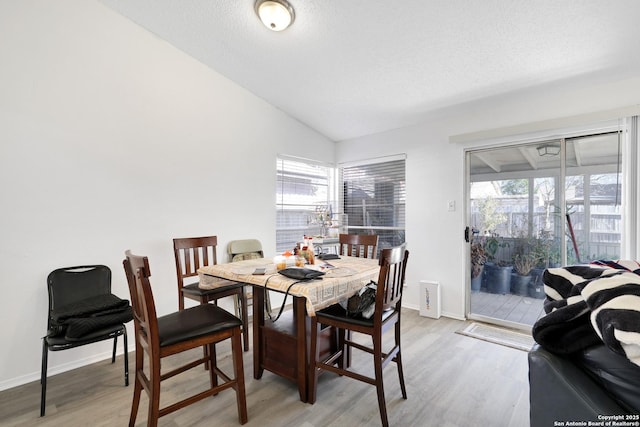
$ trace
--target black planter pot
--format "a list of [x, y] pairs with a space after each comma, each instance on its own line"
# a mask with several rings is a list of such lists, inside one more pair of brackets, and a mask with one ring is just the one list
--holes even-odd
[[546, 296], [544, 291], [543, 280], [543, 274], [546, 269], [543, 267], [536, 267], [532, 272], [532, 279], [529, 284], [527, 292], [529, 297], [539, 299], [544, 299]]
[[534, 267], [530, 273], [532, 277], [531, 283], [533, 284], [538, 283], [542, 283], [542, 277], [546, 268], [544, 267]]
[[496, 267], [495, 263], [491, 262], [486, 262], [483, 267], [483, 271], [481, 275], [480, 276], [482, 277], [481, 282], [481, 291], [487, 292], [488, 290], [488, 271]]
[[484, 266], [482, 266], [480, 270], [480, 273], [475, 277], [471, 277], [471, 291], [474, 292], [479, 292], [481, 288], [481, 284], [483, 279], [484, 270]]
[[511, 273], [511, 293], [516, 295], [523, 296], [528, 296], [529, 286], [533, 277], [530, 275], [523, 276], [517, 273]]
[[490, 266], [487, 264], [485, 265], [486, 273], [487, 289], [489, 293], [500, 294], [505, 294], [510, 293], [511, 287], [511, 275], [513, 268], [512, 266], [500, 266], [494, 265]]
[[546, 296], [544, 290], [544, 288], [542, 282], [533, 283], [533, 282], [529, 284], [528, 289], [528, 296], [532, 298], [540, 299], [544, 299]]

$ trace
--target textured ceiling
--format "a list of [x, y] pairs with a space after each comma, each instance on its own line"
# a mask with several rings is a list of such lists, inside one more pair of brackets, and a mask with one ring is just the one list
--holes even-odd
[[296, 12], [295, 23], [283, 32], [271, 32], [261, 24], [254, 12], [254, 0], [99, 0], [106, 5], [280, 109], [335, 141], [376, 133], [421, 122], [444, 108], [569, 79], [573, 85], [591, 85], [602, 79], [640, 75], [640, 55], [636, 52], [640, 39], [640, 0], [482, 0], [289, 0]]

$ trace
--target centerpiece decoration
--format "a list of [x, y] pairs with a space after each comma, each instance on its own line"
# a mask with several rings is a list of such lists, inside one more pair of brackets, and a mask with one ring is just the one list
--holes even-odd
[[312, 215], [308, 223], [311, 225], [319, 226], [320, 230], [317, 236], [321, 238], [328, 237], [328, 230], [332, 225], [332, 220], [333, 214], [332, 210], [331, 205], [320, 205], [315, 208], [315, 211]]

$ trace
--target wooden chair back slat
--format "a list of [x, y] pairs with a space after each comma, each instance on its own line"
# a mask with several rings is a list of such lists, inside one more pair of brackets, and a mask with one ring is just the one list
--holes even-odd
[[[378, 281], [378, 291], [376, 294], [376, 304], [386, 310], [395, 306], [401, 301], [408, 254], [404, 246], [381, 250], [380, 263], [380, 271]], [[376, 314], [383, 315], [376, 310]]]
[[377, 258], [378, 235], [343, 234], [339, 234], [339, 254], [342, 255], [374, 259]]

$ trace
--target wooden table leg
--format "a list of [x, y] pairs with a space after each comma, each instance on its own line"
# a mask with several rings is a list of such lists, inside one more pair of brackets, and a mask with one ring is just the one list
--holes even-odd
[[[308, 350], [306, 301], [304, 297], [293, 297], [293, 313], [285, 320], [286, 314], [276, 323], [270, 323], [266, 329], [265, 324], [264, 304], [266, 291], [264, 287], [255, 285], [253, 295], [253, 343], [254, 379], [260, 379], [265, 369], [294, 381], [297, 384], [301, 402], [307, 402], [308, 364]], [[295, 344], [295, 359], [289, 350]], [[282, 347], [283, 341], [289, 345], [287, 348]], [[280, 352], [288, 352], [288, 356], [282, 353]]]
[[265, 322], [264, 311], [265, 291], [266, 293], [265, 287], [253, 285], [253, 342], [254, 378], [257, 379], [261, 379], [263, 372], [263, 353], [261, 345], [262, 339], [261, 335], [262, 333], [262, 327]]
[[301, 402], [307, 402], [307, 383], [308, 378], [307, 371], [308, 367], [307, 356], [307, 342], [306, 319], [307, 316], [306, 311], [305, 298], [301, 297], [293, 297], [293, 308], [296, 327], [297, 355], [297, 381], [299, 392]]

